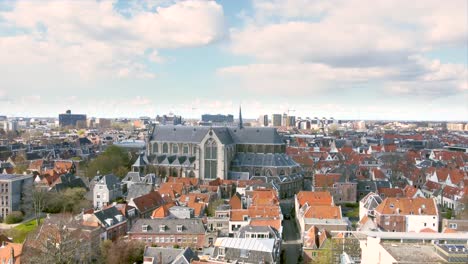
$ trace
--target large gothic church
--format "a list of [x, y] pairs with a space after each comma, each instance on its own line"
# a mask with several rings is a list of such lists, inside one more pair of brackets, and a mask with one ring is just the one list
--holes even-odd
[[275, 128], [265, 127], [244, 127], [240, 111], [239, 120], [239, 126], [233, 127], [174, 126], [153, 125], [147, 140], [147, 152], [149, 163], [165, 170], [165, 175], [184, 177], [195, 177], [205, 180], [213, 180], [217, 178], [226, 179], [261, 179], [282, 189], [283, 196], [292, 196], [298, 190], [302, 189], [302, 172], [300, 166], [285, 154], [286, 144]]

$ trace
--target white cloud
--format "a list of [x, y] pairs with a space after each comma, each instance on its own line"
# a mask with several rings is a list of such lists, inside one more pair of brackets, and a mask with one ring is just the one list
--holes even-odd
[[[143, 64], [146, 59], [158, 63], [163, 59], [155, 57], [158, 49], [186, 47], [205, 45], [217, 40], [223, 36], [223, 8], [213, 1], [189, 1], [179, 2], [156, 8], [154, 13], [143, 8], [134, 10], [130, 17], [124, 16], [115, 9], [114, 1], [95, 1], [91, 0], [73, 1], [17, 1], [11, 11], [0, 11], [0, 18], [5, 21], [0, 26], [0, 30], [18, 31], [17, 33], [0, 37], [0, 63], [12, 67], [16, 65], [48, 65], [76, 73], [85, 78], [91, 78], [99, 75], [142, 77], [147, 78], [153, 76]], [[153, 50], [149, 57], [145, 53], [148, 49]]]
[[425, 51], [450, 47], [464, 47], [467, 38], [466, 17], [466, 1], [462, 0], [447, 1], [442, 4], [437, 0], [418, 1], [354, 0], [331, 0], [327, 1], [311, 0], [253, 0], [254, 13], [245, 19], [246, 24], [239, 28], [232, 28], [230, 33], [230, 51], [236, 55], [245, 55], [256, 59], [251, 65], [234, 66], [222, 68], [218, 72], [221, 76], [237, 80], [245, 89], [264, 92], [269, 90], [282, 91], [293, 88], [296, 92], [312, 92], [352, 87], [359, 83], [366, 83], [385, 95], [401, 95], [435, 98], [466, 93], [466, 69], [460, 64], [450, 64], [424, 58]]
[[296, 93], [304, 95], [330, 91], [330, 89], [339, 90], [351, 88], [365, 84], [374, 84], [375, 90], [382, 90], [385, 94], [410, 95], [433, 97], [447, 96], [467, 91], [465, 79], [467, 75], [466, 69], [462, 65], [452, 64], [442, 64], [436, 60], [429, 60], [416, 56], [408, 59], [408, 63], [395, 66], [363, 67], [333, 67], [325, 64], [311, 63], [279, 63], [255, 64], [225, 67], [218, 70], [220, 76], [231, 81], [236, 80], [240, 82], [240, 87], [246, 91], [257, 93], [276, 92], [283, 92], [287, 90], [292, 90]]

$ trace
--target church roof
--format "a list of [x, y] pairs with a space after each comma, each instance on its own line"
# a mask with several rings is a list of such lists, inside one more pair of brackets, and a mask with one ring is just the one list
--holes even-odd
[[233, 166], [244, 166], [267, 167], [294, 167], [298, 165], [293, 159], [285, 154], [281, 154], [277, 153], [273, 154], [248, 153], [247, 153], [237, 153], [232, 163]]
[[166, 142], [193, 143], [199, 144], [210, 130], [212, 130], [222, 143], [226, 145], [233, 144], [263, 144], [280, 145], [284, 144], [281, 136], [280, 136], [275, 128], [265, 127], [260, 128], [252, 127], [246, 127], [242, 128], [234, 127], [212, 127], [214, 128], [206, 127], [176, 126], [155, 126], [152, 135], [152, 140]]

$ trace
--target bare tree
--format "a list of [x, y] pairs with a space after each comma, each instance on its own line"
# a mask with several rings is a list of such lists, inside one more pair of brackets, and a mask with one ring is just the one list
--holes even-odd
[[51, 218], [47, 218], [41, 226], [36, 231], [29, 235], [24, 244], [23, 255], [24, 263], [35, 263], [39, 264], [52, 263], [68, 264], [75, 263], [87, 263], [91, 262], [90, 257], [95, 256], [89, 238], [80, 227], [79, 223], [75, 220], [71, 214], [63, 214], [59, 215], [55, 215]]
[[31, 201], [33, 213], [36, 220], [36, 224], [39, 225], [40, 223], [40, 218], [46, 206], [46, 205], [48, 194], [44, 189], [40, 188], [35, 188], [33, 187], [31, 195]]

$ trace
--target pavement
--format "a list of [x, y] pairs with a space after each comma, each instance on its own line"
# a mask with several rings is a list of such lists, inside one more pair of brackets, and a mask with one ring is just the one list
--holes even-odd
[[[292, 214], [290, 219], [283, 219], [283, 233], [282, 250], [284, 250], [284, 263], [289, 264], [294, 264], [298, 263], [298, 258], [302, 253], [300, 235], [297, 227], [295, 223], [295, 218]], [[282, 200], [280, 205], [284, 213], [289, 213], [294, 206], [293, 201], [289, 200]]]

